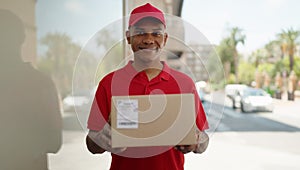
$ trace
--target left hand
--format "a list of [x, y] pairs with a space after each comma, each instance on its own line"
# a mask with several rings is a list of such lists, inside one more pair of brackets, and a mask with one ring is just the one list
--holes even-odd
[[192, 151], [196, 150], [197, 146], [197, 144], [193, 144], [195, 145], [178, 145], [174, 147], [175, 149], [183, 153], [184, 154], [188, 153]]
[[176, 150], [180, 151], [184, 154], [188, 153], [192, 151], [195, 153], [203, 153], [207, 148], [209, 142], [209, 138], [207, 134], [203, 131], [201, 131], [197, 130], [197, 144], [189, 145], [178, 145], [174, 147]]

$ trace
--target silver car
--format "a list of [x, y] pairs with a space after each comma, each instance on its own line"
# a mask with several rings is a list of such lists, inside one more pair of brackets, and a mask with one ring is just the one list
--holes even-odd
[[240, 95], [242, 91], [246, 88], [247, 88], [249, 87], [243, 84], [229, 84], [225, 86], [225, 91], [226, 95], [230, 100], [231, 98], [232, 103], [232, 107], [235, 109], [241, 107], [240, 104], [241, 98], [240, 100]]
[[87, 90], [80, 90], [78, 91], [77, 91], [72, 94], [70, 94], [63, 99], [63, 105], [64, 111], [75, 111], [75, 107], [77, 109], [81, 109], [83, 107], [87, 104], [89, 103], [90, 98], [89, 91]]
[[85, 110], [89, 109], [90, 106], [94, 97], [97, 87], [92, 88], [94, 89], [75, 89], [73, 93], [66, 96], [63, 100], [63, 107], [65, 112], [71, 112], [75, 111], [75, 109], [79, 111], [81, 110]]
[[262, 111], [268, 111], [272, 112], [274, 107], [273, 104], [273, 100], [271, 96], [263, 90], [262, 89], [252, 88], [248, 87], [250, 88], [246, 88], [240, 92], [240, 105], [242, 112]]

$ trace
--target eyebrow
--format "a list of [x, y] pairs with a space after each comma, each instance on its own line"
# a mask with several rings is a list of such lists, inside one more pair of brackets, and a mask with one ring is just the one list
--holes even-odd
[[[142, 30], [146, 30], [144, 28], [136, 27], [134, 27], [134, 31], [139, 30], [137, 31]], [[152, 31], [162, 31], [164, 29], [160, 28], [156, 28], [152, 29]]]

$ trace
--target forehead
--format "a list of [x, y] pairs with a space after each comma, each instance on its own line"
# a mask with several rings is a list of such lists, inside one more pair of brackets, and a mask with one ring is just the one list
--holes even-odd
[[163, 30], [165, 29], [164, 26], [158, 19], [150, 17], [145, 17], [147, 18], [144, 18], [137, 22], [133, 27], [135, 30], [138, 29], [149, 30], [147, 29]]

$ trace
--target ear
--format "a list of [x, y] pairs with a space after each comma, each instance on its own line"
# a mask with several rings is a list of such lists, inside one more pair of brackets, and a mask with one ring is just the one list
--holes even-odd
[[128, 45], [129, 44], [131, 44], [131, 40], [130, 31], [128, 29], [126, 32], [126, 37]]
[[168, 34], [166, 33], [164, 33], [164, 46], [165, 46], [168, 38]]

